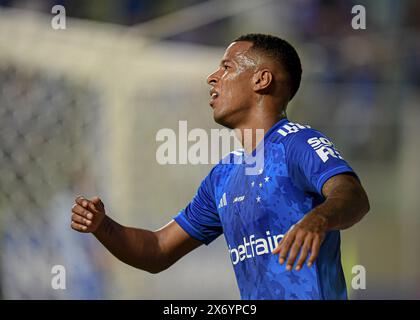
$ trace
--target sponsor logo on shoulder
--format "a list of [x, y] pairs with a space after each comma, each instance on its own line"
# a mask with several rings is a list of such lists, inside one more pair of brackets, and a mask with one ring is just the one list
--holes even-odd
[[282, 136], [286, 136], [290, 134], [296, 133], [301, 130], [310, 128], [310, 126], [308, 125], [302, 125], [297, 123], [289, 122], [281, 127], [277, 132], [281, 134]]
[[331, 141], [324, 137], [313, 137], [309, 139], [308, 138], [307, 142], [315, 151], [324, 163], [330, 158], [330, 156], [335, 158], [342, 159], [343, 159], [340, 154], [334, 147], [333, 143]]

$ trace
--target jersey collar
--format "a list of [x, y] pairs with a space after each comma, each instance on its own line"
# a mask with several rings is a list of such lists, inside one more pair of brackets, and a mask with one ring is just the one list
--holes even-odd
[[283, 118], [280, 120], [271, 127], [264, 135], [264, 136], [263, 140], [259, 142], [256, 148], [249, 154], [248, 155], [244, 149], [244, 156], [247, 157], [252, 156], [253, 158], [262, 147], [272, 134], [272, 133], [276, 131], [285, 124], [289, 122], [290, 121], [286, 118]]

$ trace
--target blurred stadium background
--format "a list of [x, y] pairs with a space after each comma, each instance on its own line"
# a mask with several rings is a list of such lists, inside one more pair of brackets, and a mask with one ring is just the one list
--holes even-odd
[[[302, 58], [304, 73], [301, 89], [289, 107], [289, 119], [321, 129], [330, 136], [361, 177], [371, 199], [371, 212], [361, 223], [342, 233], [342, 253], [349, 294], [352, 299], [420, 299], [420, 203], [418, 194], [420, 189], [420, 92], [420, 2], [413, 0], [354, 1], [310, 0], [280, 1], [266, 0], [252, 1], [134, 0], [48, 1], [0, 0], [0, 297], [4, 299], [238, 299], [239, 294], [223, 237], [195, 251], [161, 274], [151, 275], [122, 264], [105, 251], [92, 236], [72, 232], [69, 226], [71, 206], [76, 195], [101, 195], [111, 217], [123, 224], [152, 229], [160, 228], [188, 203], [212, 165], [159, 165], [155, 160], [157, 131], [162, 128], [178, 129], [178, 120], [188, 120], [188, 128], [221, 128], [213, 122], [205, 78], [217, 66], [227, 44], [238, 35], [251, 32], [271, 33], [287, 39], [295, 45]], [[354, 4], [363, 4], [367, 11], [367, 30], [353, 30], [351, 9]], [[52, 265], [65, 265], [67, 273], [67, 290], [52, 290]], [[51, 8], [57, 4], [65, 5], [67, 17], [65, 30], [51, 29]], [[352, 290], [352, 265], [364, 265], [367, 273], [366, 290]]]

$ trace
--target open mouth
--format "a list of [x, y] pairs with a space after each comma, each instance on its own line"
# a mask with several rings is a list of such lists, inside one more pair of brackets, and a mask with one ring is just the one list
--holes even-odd
[[219, 94], [215, 89], [211, 89], [210, 92], [211, 99], [210, 102], [210, 106], [214, 107], [213, 106], [213, 102], [218, 98]]

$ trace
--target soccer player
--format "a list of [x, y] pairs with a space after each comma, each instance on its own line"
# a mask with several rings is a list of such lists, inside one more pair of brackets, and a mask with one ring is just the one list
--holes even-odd
[[[127, 264], [152, 273], [157, 273], [169, 267], [182, 257], [203, 243], [207, 245], [223, 233], [226, 240], [242, 299], [346, 299], [347, 295], [340, 255], [340, 230], [348, 228], [358, 222], [369, 210], [368, 198], [356, 174], [325, 135], [307, 126], [291, 122], [286, 118], [286, 107], [299, 88], [302, 70], [298, 54], [289, 43], [275, 36], [259, 34], [249, 34], [237, 38], [227, 49], [217, 70], [208, 77], [214, 119], [217, 123], [241, 132], [245, 129], [265, 129], [264, 137], [244, 145], [244, 149], [228, 154], [232, 161], [222, 161], [205, 177], [192, 201], [165, 226], [156, 231], [152, 231], [122, 226], [106, 215], [104, 205], [97, 196], [89, 200], [83, 197], [77, 197], [73, 206], [71, 228], [81, 232], [90, 232], [116, 257]], [[246, 174], [247, 158], [256, 154], [263, 149], [264, 164], [257, 170], [257, 174]]]

